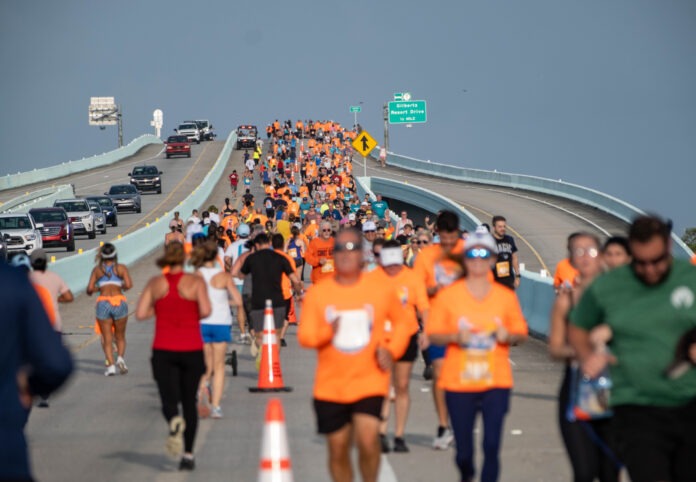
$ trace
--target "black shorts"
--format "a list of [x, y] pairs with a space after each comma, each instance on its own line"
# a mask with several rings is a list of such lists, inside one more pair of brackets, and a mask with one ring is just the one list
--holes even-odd
[[[258, 333], [263, 331], [264, 327], [264, 309], [252, 309], [250, 315], [252, 329]], [[273, 313], [275, 329], [280, 330], [284, 324], [286, 308], [284, 307], [273, 307]]]
[[284, 320], [288, 320], [291, 309], [292, 301], [292, 297], [285, 300], [285, 311]]
[[416, 360], [418, 353], [418, 333], [414, 333], [410, 339], [406, 350], [402, 357], [397, 360], [397, 362], [413, 362]]
[[380, 396], [374, 396], [361, 399], [352, 403], [342, 403], [332, 402], [314, 399], [314, 406], [317, 422], [317, 431], [321, 434], [330, 434], [340, 429], [351, 422], [354, 414], [366, 414], [381, 420], [381, 414], [384, 397]]

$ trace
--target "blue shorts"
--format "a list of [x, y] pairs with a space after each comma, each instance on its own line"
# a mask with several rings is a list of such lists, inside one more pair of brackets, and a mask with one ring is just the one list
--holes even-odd
[[229, 325], [201, 324], [201, 330], [204, 343], [217, 343], [222, 342], [231, 343], [231, 326]]
[[103, 300], [96, 303], [96, 318], [99, 320], [117, 320], [127, 318], [128, 314], [128, 306], [126, 301], [122, 302], [117, 306], [113, 306], [109, 301]]
[[428, 347], [428, 351], [431, 361], [444, 358], [446, 349], [446, 346], [439, 346], [429, 345]]

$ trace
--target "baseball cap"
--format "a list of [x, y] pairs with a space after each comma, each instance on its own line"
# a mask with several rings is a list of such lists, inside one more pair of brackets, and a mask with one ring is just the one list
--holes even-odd
[[387, 248], [383, 248], [380, 252], [379, 260], [382, 266], [386, 266], [399, 265], [403, 264], [404, 260], [403, 252], [400, 247], [391, 247]]
[[31, 265], [29, 257], [24, 253], [19, 253], [12, 257], [9, 264], [14, 267], [20, 267], [28, 269], [26, 270], [31, 270]]
[[497, 244], [494, 239], [492, 235], [487, 232], [481, 232], [477, 227], [477, 230], [467, 238], [465, 242], [464, 251], [467, 251], [475, 247], [482, 247], [487, 249], [491, 251], [492, 253], [497, 254], [498, 252]]
[[237, 228], [236, 232], [238, 236], [242, 237], [243, 238], [248, 237], [250, 234], [250, 229], [248, 224], [240, 224]]
[[376, 224], [372, 221], [366, 221], [362, 226], [362, 230], [363, 232], [370, 231], [376, 231]]
[[46, 260], [47, 258], [46, 252], [42, 249], [36, 249], [31, 253], [30, 258], [30, 260], [32, 263], [38, 260]]

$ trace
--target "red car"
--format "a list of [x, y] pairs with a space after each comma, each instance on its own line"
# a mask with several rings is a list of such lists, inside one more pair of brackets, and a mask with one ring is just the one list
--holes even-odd
[[191, 145], [188, 139], [185, 135], [174, 135], [168, 137], [167, 141], [165, 142], [166, 146], [166, 158], [168, 159], [172, 156], [179, 155], [183, 155], [190, 158], [191, 156]]
[[75, 245], [74, 232], [71, 225], [69, 217], [66, 212], [62, 207], [48, 207], [44, 208], [35, 208], [30, 210], [29, 213], [37, 224], [44, 225], [39, 230], [41, 234], [44, 247], [65, 247], [69, 253], [75, 250]]

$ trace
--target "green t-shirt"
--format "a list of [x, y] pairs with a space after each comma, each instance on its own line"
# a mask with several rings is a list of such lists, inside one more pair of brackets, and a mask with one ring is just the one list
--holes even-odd
[[380, 219], [383, 218], [385, 213], [388, 208], [388, 203], [382, 200], [383, 201], [372, 201], [371, 206], [373, 211]]
[[571, 323], [588, 331], [597, 325], [605, 323], [611, 327], [614, 336], [608, 346], [619, 362], [610, 367], [613, 383], [611, 402], [614, 406], [627, 404], [670, 407], [684, 405], [696, 398], [696, 367], [677, 379], [671, 380], [664, 375], [664, 371], [673, 360], [677, 343], [684, 333], [696, 327], [696, 268], [686, 261], [675, 259], [668, 277], [659, 285], [647, 286], [635, 277], [630, 266], [620, 267], [598, 278], [585, 292], [571, 314]]

